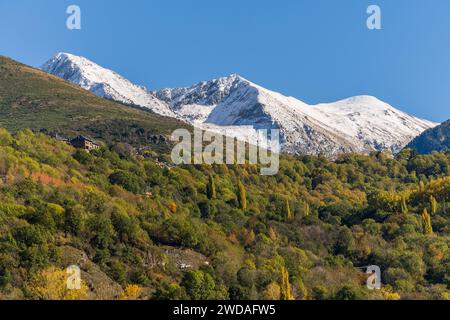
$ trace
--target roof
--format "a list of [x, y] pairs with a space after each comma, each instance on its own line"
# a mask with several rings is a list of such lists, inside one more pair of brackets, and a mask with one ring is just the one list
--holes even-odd
[[89, 138], [82, 135], [80, 135], [76, 137], [75, 138], [70, 140], [71, 142], [74, 141], [78, 140], [81, 141], [88, 141], [92, 143], [97, 144], [97, 142], [96, 142], [92, 139]]

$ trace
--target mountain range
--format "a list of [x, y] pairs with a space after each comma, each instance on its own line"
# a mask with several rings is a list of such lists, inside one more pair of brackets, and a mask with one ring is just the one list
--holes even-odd
[[260, 86], [236, 74], [208, 81], [203, 81], [190, 87], [178, 88], [168, 88], [157, 91], [151, 91], [135, 84], [115, 72], [105, 68], [85, 58], [66, 53], [58, 53], [41, 67], [42, 70], [67, 80], [99, 96], [127, 104], [143, 107], [155, 113], [174, 118], [204, 129], [256, 143], [258, 129], [280, 129], [281, 145], [283, 151], [295, 154], [322, 154], [331, 157], [348, 152], [366, 153], [377, 150], [389, 150], [393, 153], [398, 152], [412, 140], [423, 132], [439, 124], [409, 115], [372, 96], [358, 96], [331, 103], [309, 105], [293, 97], [288, 97]]
[[450, 149], [450, 120], [447, 121], [436, 127], [427, 130], [420, 135], [415, 138], [409, 143], [407, 147], [415, 150], [422, 154], [429, 154], [435, 151], [440, 152], [444, 152]]

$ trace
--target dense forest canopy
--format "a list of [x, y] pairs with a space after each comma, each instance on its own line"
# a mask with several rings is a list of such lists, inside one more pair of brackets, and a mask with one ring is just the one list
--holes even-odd
[[[24, 130], [13, 135], [1, 128], [0, 133], [0, 298], [65, 299], [102, 298], [135, 299], [450, 299], [449, 152], [419, 155], [407, 148], [394, 158], [382, 152], [369, 155], [344, 155], [333, 162], [320, 156], [281, 156], [279, 174], [272, 176], [260, 176], [256, 165], [206, 165], [172, 166], [160, 159], [124, 143], [103, 144], [101, 148], [90, 153], [75, 149], [46, 135]], [[64, 289], [65, 268], [73, 264], [81, 266], [83, 287], [75, 292]], [[382, 272], [382, 289], [374, 290], [367, 289], [365, 267], [378, 264]]]

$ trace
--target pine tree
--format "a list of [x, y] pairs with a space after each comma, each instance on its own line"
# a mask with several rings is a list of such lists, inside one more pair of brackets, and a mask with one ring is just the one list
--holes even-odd
[[216, 188], [214, 179], [212, 175], [210, 173], [209, 178], [209, 180], [207, 186], [207, 195], [208, 199], [215, 199], [216, 197]]
[[432, 194], [430, 197], [430, 201], [431, 213], [434, 214], [437, 212], [438, 206], [437, 202], [434, 196]]
[[423, 213], [421, 218], [423, 233], [427, 235], [432, 234], [433, 232], [432, 226], [431, 223], [431, 218], [426, 208], [424, 208]]
[[289, 201], [286, 197], [285, 204], [285, 211], [286, 209], [285, 213], [287, 221], [291, 221], [293, 218], [292, 213], [290, 207]]
[[238, 180], [238, 196], [239, 206], [241, 210], [246, 210], [247, 208], [246, 190], [244, 185], [242, 184], [240, 180]]
[[281, 270], [281, 285], [280, 300], [293, 300], [290, 284], [289, 280], [289, 276], [288, 271], [284, 268], [286, 267], [282, 267]]

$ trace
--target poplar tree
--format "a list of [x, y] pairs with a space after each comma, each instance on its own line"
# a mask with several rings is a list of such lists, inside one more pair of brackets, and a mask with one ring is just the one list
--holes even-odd
[[304, 213], [305, 217], [309, 216], [310, 214], [310, 208], [309, 204], [305, 202], [304, 207]]
[[293, 298], [292, 294], [289, 280], [289, 276], [288, 271], [284, 268], [286, 267], [282, 267], [281, 270], [281, 283], [280, 300], [293, 300]]
[[210, 173], [209, 176], [209, 180], [207, 186], [207, 195], [208, 199], [215, 199], [216, 197], [216, 188], [214, 179], [212, 175]]
[[293, 219], [292, 213], [290, 207], [289, 201], [286, 197], [285, 204], [285, 211], [286, 219], [289, 221]]
[[239, 206], [241, 210], [246, 210], [247, 208], [247, 203], [245, 186], [242, 184], [240, 180], [238, 180], [238, 196]]
[[425, 190], [425, 186], [422, 180], [421, 182], [420, 180], [419, 185], [419, 192], [424, 192]]
[[406, 201], [406, 197], [404, 196], [402, 196], [401, 201], [401, 212], [405, 214], [408, 213], [408, 207]]
[[432, 234], [433, 232], [432, 226], [431, 223], [431, 218], [426, 208], [424, 208], [423, 213], [421, 218], [423, 233], [427, 235]]
[[434, 196], [432, 194], [430, 197], [430, 201], [431, 213], [434, 214], [437, 212], [438, 205], [436, 200]]

